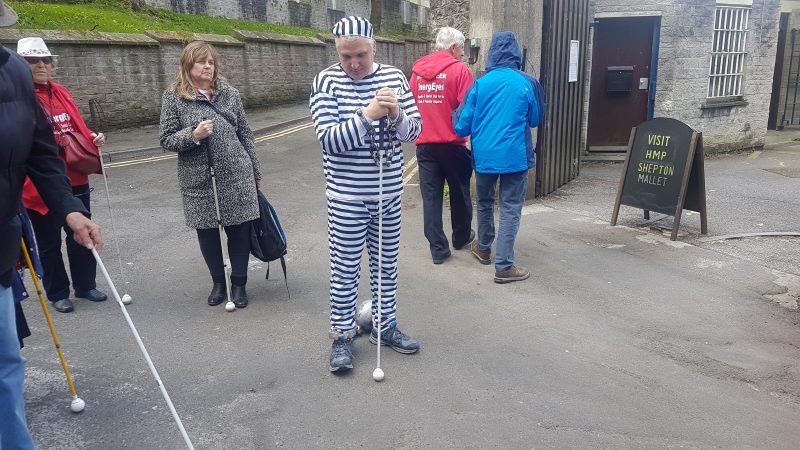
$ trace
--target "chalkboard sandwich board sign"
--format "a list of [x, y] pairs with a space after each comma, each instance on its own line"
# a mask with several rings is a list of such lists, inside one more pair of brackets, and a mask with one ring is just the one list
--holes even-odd
[[657, 118], [645, 122], [632, 129], [614, 208], [611, 224], [616, 226], [620, 205], [626, 205], [644, 210], [644, 218], [649, 220], [649, 212], [653, 211], [674, 216], [671, 239], [676, 240], [682, 212], [685, 209], [698, 212], [701, 217], [701, 234], [707, 234], [707, 219], [702, 134], [695, 131], [686, 124], [672, 118]]

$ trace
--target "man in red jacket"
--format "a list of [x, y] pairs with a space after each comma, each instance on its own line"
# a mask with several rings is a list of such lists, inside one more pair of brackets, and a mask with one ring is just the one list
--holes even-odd
[[416, 156], [419, 170], [420, 188], [423, 201], [424, 233], [429, 242], [433, 263], [440, 264], [446, 261], [451, 255], [448, 239], [443, 230], [442, 211], [444, 185], [445, 179], [449, 187], [453, 247], [457, 250], [468, 247], [474, 238], [474, 232], [471, 228], [472, 210], [470, 191], [470, 181], [473, 169], [471, 152], [466, 147], [467, 140], [456, 135], [453, 129], [451, 114], [460, 104], [475, 79], [468, 68], [461, 60], [464, 54], [465, 35], [453, 28], [443, 27], [438, 32], [436, 38], [436, 51], [416, 61], [413, 66], [410, 85], [422, 118], [423, 128], [417, 142]]

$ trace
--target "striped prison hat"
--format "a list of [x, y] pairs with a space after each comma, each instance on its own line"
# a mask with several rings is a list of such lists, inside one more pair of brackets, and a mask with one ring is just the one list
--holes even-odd
[[342, 19], [335, 24], [332, 30], [334, 37], [358, 36], [373, 39], [373, 26], [368, 20], [360, 17], [350, 16]]

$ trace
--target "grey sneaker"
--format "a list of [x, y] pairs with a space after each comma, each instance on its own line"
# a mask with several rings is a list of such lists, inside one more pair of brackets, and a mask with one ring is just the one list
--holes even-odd
[[333, 340], [330, 357], [330, 372], [336, 372], [342, 370], [348, 370], [353, 368], [353, 355], [351, 349], [353, 339], [340, 336]]
[[[412, 354], [419, 351], [420, 347], [418, 342], [401, 332], [397, 327], [397, 322], [392, 322], [389, 327], [381, 333], [381, 345], [389, 346], [394, 350], [400, 353], [407, 354]], [[377, 344], [378, 340], [377, 330], [374, 326], [370, 335], [370, 342], [373, 344]]]
[[490, 258], [491, 256], [490, 252], [486, 252], [479, 250], [477, 240], [473, 240], [471, 247], [471, 252], [480, 263], [484, 265], [489, 265], [491, 262]]
[[529, 278], [530, 274], [528, 269], [513, 266], [505, 271], [495, 273], [495, 277], [494, 279], [495, 283], [503, 284], [512, 282], [525, 280]]

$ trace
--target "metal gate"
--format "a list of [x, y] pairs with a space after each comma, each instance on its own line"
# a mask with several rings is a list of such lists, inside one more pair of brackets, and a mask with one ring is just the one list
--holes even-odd
[[[589, 0], [545, 0], [543, 4], [543, 42], [541, 66], [541, 80], [546, 92], [548, 107], [544, 123], [537, 134], [536, 197], [546, 195], [578, 176], [581, 134], [584, 108], [585, 66], [589, 33]], [[572, 74], [570, 70], [572, 61]]]
[[794, 28], [789, 32], [788, 41], [785, 45], [789, 47], [788, 53], [785, 53], [786, 60], [781, 61], [784, 67], [788, 66], [788, 70], [785, 74], [785, 78], [781, 82], [782, 87], [781, 92], [783, 97], [778, 104], [778, 121], [775, 127], [780, 130], [787, 126], [800, 125], [800, 29]]

